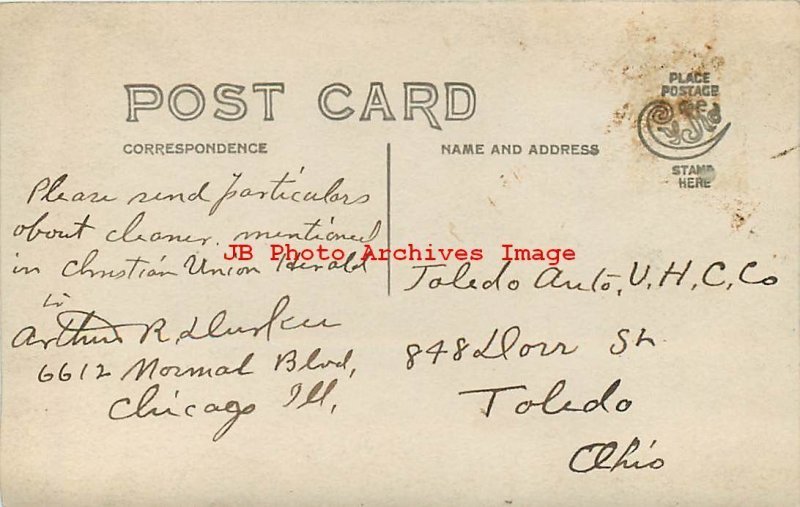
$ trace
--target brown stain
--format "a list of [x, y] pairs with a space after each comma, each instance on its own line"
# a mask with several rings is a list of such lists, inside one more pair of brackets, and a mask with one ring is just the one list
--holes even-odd
[[629, 19], [625, 25], [626, 38], [630, 43], [626, 52], [615, 61], [607, 71], [615, 82], [620, 78], [625, 82], [638, 81], [648, 81], [658, 72], [666, 68], [666, 63], [660, 55], [663, 50], [663, 43], [657, 43], [658, 39], [657, 35], [644, 26], [644, 21], [636, 19]]
[[[734, 232], [738, 232], [746, 225], [753, 215], [758, 207], [759, 203], [748, 202], [737, 198], [731, 203], [725, 204], [724, 209], [731, 214], [731, 220], [730, 224], [731, 228]], [[750, 229], [750, 234], [754, 234], [752, 226]]]
[[[640, 28], [634, 24], [631, 32], [635, 38], [648, 44], [640, 44], [636, 61], [632, 57], [619, 64], [619, 73], [630, 92], [625, 104], [629, 104], [629, 109], [619, 109], [612, 113], [612, 122], [607, 129], [608, 133], [615, 127], [623, 126], [627, 122], [636, 158], [640, 160], [652, 160], [653, 155], [642, 145], [638, 137], [636, 117], [647, 104], [654, 100], [667, 100], [677, 109], [678, 102], [693, 99], [689, 97], [661, 97], [661, 86], [669, 83], [669, 72], [694, 73], [709, 73], [712, 84], [720, 84], [720, 78], [725, 65], [725, 58], [717, 54], [717, 44], [715, 35], [698, 44], [684, 44], [675, 42], [668, 44], [663, 41], [655, 45], [656, 35], [642, 33]], [[720, 86], [720, 95], [713, 97], [699, 97], [711, 102], [719, 102], [724, 89]]]
[[702, 73], [709, 72], [713, 74], [718, 74], [719, 72], [725, 64], [725, 61], [724, 57], [715, 55], [711, 57], [707, 60], [702, 61], [694, 66], [691, 71], [695, 73]]
[[[667, 40], [658, 32], [660, 28], [654, 19], [631, 18], [625, 23], [625, 35], [629, 44], [625, 51], [606, 71], [613, 78], [621, 77], [625, 81], [641, 81], [658, 85], [666, 79], [666, 72], [687, 72], [694, 68], [717, 72], [721, 71], [725, 63], [725, 59], [717, 54], [717, 37], [713, 33], [705, 40], [689, 42], [679, 39]], [[712, 20], [712, 27], [717, 28], [716, 20]], [[717, 81], [719, 76], [712, 76]]]
[[627, 21], [625, 28], [626, 39], [630, 42], [629, 49], [604, 70], [611, 81], [616, 85], [628, 90], [628, 97], [623, 105], [611, 113], [611, 121], [605, 128], [606, 135], [617, 127], [627, 126], [632, 135], [633, 143], [639, 158], [645, 157], [649, 159], [653, 156], [639, 143], [636, 121], [637, 113], [654, 99], [665, 99], [660, 95], [661, 85], [668, 84], [669, 72], [710, 72], [712, 82], [718, 85], [720, 74], [725, 64], [725, 59], [717, 53], [717, 39], [715, 35], [693, 43], [665, 40], [652, 21], [634, 18]]
[[522, 51], [526, 51], [527, 49], [527, 45], [523, 40], [519, 40], [518, 43], [518, 45]]
[[747, 218], [737, 211], [738, 212], [734, 212], [731, 225], [734, 230], [738, 231], [746, 222]]
[[627, 102], [619, 108], [613, 112], [610, 123], [606, 125], [605, 130], [606, 134], [610, 133], [613, 127], [620, 127], [625, 120], [631, 118], [631, 110], [632, 106], [630, 102]]
[[[614, 103], [609, 104], [608, 117], [600, 130], [601, 134], [617, 138], [618, 146], [629, 158], [624, 165], [627, 180], [635, 188], [652, 189], [654, 184], [663, 187], [675, 183], [668, 173], [673, 161], [658, 158], [644, 146], [639, 138], [638, 119], [640, 112], [653, 100], [666, 100], [661, 95], [661, 85], [669, 85], [669, 72], [687, 73], [694, 71], [710, 72], [710, 84], [720, 85], [720, 96], [704, 98], [710, 103], [717, 102], [722, 106], [723, 121], [727, 122], [726, 107], [724, 97], [727, 86], [726, 73], [731, 72], [721, 54], [723, 48], [717, 36], [720, 31], [718, 18], [712, 10], [684, 19], [679, 30], [664, 26], [663, 18], [646, 8], [641, 14], [629, 17], [622, 26], [622, 33], [614, 55], [599, 64], [594, 61], [587, 62], [587, 69], [602, 76], [614, 92]], [[679, 101], [686, 97], [666, 97], [677, 113]], [[651, 167], [654, 171], [642, 171], [642, 167]]]
[[613, 116], [612, 120], [615, 125], [620, 125], [630, 114], [631, 104], [627, 101], [622, 107], [616, 110]]
[[688, 67], [691, 72], [698, 73], [710, 72], [712, 81], [719, 83], [720, 74], [725, 64], [725, 59], [721, 55], [717, 55], [715, 51], [716, 43], [716, 37], [703, 44], [703, 49], [699, 50], [695, 50], [684, 47], [677, 46], [672, 49], [671, 63], [674, 70], [680, 73], [682, 65], [686, 69], [686, 62], [689, 63]]

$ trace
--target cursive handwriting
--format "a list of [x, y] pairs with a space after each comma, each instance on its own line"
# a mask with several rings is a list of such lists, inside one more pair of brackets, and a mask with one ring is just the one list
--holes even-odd
[[[182, 404], [178, 407], [171, 405], [161, 408], [154, 401], [160, 390], [160, 384], [153, 384], [146, 389], [135, 403], [130, 397], [119, 398], [110, 405], [108, 412], [109, 419], [117, 421], [133, 418], [141, 419], [149, 417], [193, 417], [200, 411], [206, 414], [221, 413], [232, 414], [214, 434], [211, 441], [216, 442], [226, 435], [241, 416], [253, 413], [256, 408], [255, 402], [243, 406], [238, 400], [229, 400], [223, 404], [215, 403], [206, 403], [200, 408], [197, 403]], [[175, 390], [174, 398], [178, 399], [179, 391]]]

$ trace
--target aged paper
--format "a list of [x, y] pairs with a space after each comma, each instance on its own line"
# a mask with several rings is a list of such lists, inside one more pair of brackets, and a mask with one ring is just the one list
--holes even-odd
[[791, 506], [799, 502], [798, 379], [798, 145], [800, 8], [796, 2], [678, 3], [437, 3], [25, 4], [0, 6], [0, 284], [2, 292], [2, 399], [0, 483], [3, 505], [340, 505]]

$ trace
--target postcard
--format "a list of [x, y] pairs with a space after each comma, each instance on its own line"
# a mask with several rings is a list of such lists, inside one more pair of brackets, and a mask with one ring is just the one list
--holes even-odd
[[113, 506], [358, 506], [658, 506], [691, 505], [791, 506], [800, 503], [799, 290], [800, 200], [800, 10], [797, 2], [340, 2], [21, 3], [0, 5], [0, 334], [2, 338], [2, 415], [0, 421], [0, 487], [3, 505]]

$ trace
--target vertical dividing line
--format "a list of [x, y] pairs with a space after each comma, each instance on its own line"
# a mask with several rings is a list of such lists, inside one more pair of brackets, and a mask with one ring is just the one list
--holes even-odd
[[391, 147], [390, 143], [387, 143], [386, 148], [386, 226], [387, 248], [390, 252], [390, 254], [387, 260], [387, 295], [391, 296]]

